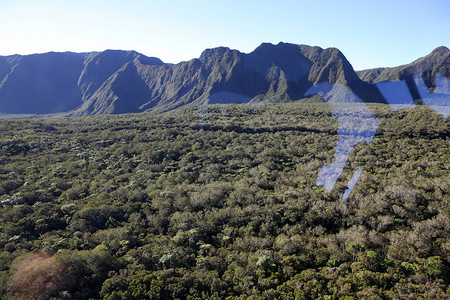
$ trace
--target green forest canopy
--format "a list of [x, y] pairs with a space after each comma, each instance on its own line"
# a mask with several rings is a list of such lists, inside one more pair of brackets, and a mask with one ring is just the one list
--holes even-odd
[[[165, 114], [142, 114], [77, 118], [0, 120], [0, 298], [57, 299], [274, 299], [348, 299], [449, 298], [450, 223], [449, 218], [450, 163], [449, 122], [426, 107], [392, 112], [387, 105], [375, 104], [369, 105], [381, 123], [372, 144], [358, 144], [351, 152], [342, 175], [331, 193], [315, 185], [320, 167], [333, 161], [337, 135], [337, 121], [326, 104], [290, 103], [251, 107], [247, 105], [211, 106], [202, 117], [196, 108]], [[365, 169], [346, 203], [340, 200], [351, 175], [359, 166]]]

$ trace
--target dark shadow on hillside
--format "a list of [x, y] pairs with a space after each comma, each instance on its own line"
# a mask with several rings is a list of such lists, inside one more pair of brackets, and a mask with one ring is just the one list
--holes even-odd
[[[270, 133], [284, 132], [293, 131], [315, 133], [319, 133], [336, 134], [336, 131], [324, 130], [319, 130], [317, 129], [298, 126], [276, 127], [266, 127], [250, 128], [237, 125], [222, 126], [218, 125], [207, 125], [203, 125], [202, 129], [205, 131], [219, 131], [241, 133], [255, 134]], [[197, 127], [192, 127], [191, 125], [191, 129], [197, 129]]]

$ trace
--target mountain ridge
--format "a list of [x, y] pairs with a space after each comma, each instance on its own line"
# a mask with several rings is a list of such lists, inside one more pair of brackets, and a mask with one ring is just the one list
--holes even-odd
[[373, 83], [385, 80], [398, 80], [424, 72], [427, 85], [432, 86], [434, 77], [439, 72], [448, 77], [450, 56], [448, 48], [441, 46], [426, 56], [418, 59], [407, 65], [391, 68], [379, 68], [360, 71], [356, 72], [343, 53], [336, 48], [323, 49], [317, 46], [299, 45], [281, 42], [277, 44], [263, 43], [250, 53], [245, 53], [225, 47], [205, 49], [198, 58], [176, 64], [168, 64], [155, 57], [148, 57], [135, 51], [115, 50], [82, 53], [66, 52], [50, 52], [41, 54], [0, 56], [0, 112], [5, 114], [41, 114], [62, 113], [73, 116], [138, 112], [147, 111], [162, 112], [172, 110], [185, 105], [196, 105], [210, 103], [282, 102], [296, 101], [302, 99], [309, 88], [322, 82], [327, 82], [331, 85], [338, 83], [349, 88], [365, 102], [387, 103]]
[[[362, 80], [370, 83], [374, 83], [383, 81], [402, 80], [407, 74], [411, 75], [412, 73], [419, 74], [430, 70], [430, 63], [434, 74], [438, 71], [437, 68], [446, 63], [450, 63], [450, 51], [446, 46], [441, 46], [436, 48], [426, 56], [419, 58], [408, 64], [402, 65], [395, 67], [384, 67], [362, 70], [356, 72]], [[442, 72], [441, 75], [449, 76], [448, 70]]]

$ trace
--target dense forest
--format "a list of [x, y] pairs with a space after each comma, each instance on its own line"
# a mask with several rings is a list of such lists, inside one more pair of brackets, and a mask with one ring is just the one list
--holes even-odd
[[[298, 102], [266, 105], [214, 105], [201, 109], [193, 107], [165, 114], [108, 115], [78, 118], [0, 120], [0, 299], [341, 299], [450, 299], [450, 132], [449, 121], [427, 107], [394, 111], [387, 105], [373, 104], [368, 105], [381, 123], [371, 144], [360, 143], [352, 150], [342, 174], [331, 193], [316, 185], [317, 175], [323, 165], [333, 163], [338, 125], [327, 104]], [[364, 168], [361, 176], [347, 201], [340, 200], [352, 175], [358, 167]]]

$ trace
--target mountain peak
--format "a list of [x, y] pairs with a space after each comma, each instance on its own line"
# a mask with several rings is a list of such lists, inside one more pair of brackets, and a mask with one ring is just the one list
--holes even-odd
[[[233, 51], [228, 47], [227, 47], [222, 46], [218, 47], [206, 49], [202, 52], [199, 58], [201, 61], [212, 58], [216, 56], [221, 56], [230, 51]], [[238, 50], [233, 50], [236, 51]]]
[[436, 48], [430, 53], [437, 54], [445, 54], [449, 52], [450, 50], [445, 46], [440, 46]]
[[281, 40], [278, 44], [274, 44], [267, 42], [262, 43], [252, 52], [263, 52], [278, 51], [282, 51], [285, 53], [290, 50], [298, 51], [299, 49], [299, 45], [298, 45], [290, 43], [281, 42]]

